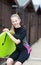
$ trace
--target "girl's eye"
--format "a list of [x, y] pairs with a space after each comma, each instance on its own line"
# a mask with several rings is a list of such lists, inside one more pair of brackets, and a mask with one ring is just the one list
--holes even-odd
[[12, 21], [12, 23], [18, 22], [16, 21]]

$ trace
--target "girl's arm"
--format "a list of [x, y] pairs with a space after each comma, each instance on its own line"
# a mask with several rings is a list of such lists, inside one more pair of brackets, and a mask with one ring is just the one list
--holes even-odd
[[6, 30], [6, 32], [11, 39], [16, 43], [16, 45], [20, 43], [21, 41], [18, 39], [17, 39], [12, 35], [8, 32]]
[[20, 40], [15, 38], [11, 33], [10, 35], [10, 32], [8, 28], [3, 29], [4, 33], [5, 31], [9, 37], [14, 41], [16, 45], [20, 43]]

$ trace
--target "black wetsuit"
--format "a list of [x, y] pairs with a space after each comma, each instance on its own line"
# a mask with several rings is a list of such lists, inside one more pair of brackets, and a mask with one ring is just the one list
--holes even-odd
[[22, 63], [27, 59], [28, 59], [30, 54], [28, 54], [27, 49], [23, 46], [22, 42], [23, 44], [23, 40], [26, 35], [26, 30], [22, 27], [18, 28], [15, 28], [15, 32], [14, 36], [16, 39], [20, 39], [21, 40], [21, 44], [20, 42], [17, 46], [16, 44], [16, 48], [15, 52], [10, 55], [10, 59], [11, 58], [15, 61], [16, 60], [21, 62]]

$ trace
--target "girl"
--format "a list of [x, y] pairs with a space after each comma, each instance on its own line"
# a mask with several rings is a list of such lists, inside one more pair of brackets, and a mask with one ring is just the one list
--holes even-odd
[[[10, 34], [8, 29], [6, 28], [2, 31], [4, 31], [8, 34], [10, 38], [14, 41], [16, 45], [16, 49], [15, 52], [10, 55], [6, 62], [8, 64], [6, 65], [11, 65], [15, 62], [13, 61], [16, 61], [14, 65], [22, 65], [22, 64], [25, 60], [29, 58], [30, 53], [28, 53], [28, 51], [24, 43], [24, 46], [23, 43], [23, 39], [25, 38], [26, 34], [26, 30], [22, 27], [20, 23], [21, 23], [21, 19], [18, 14], [13, 14], [11, 17], [11, 21], [12, 25], [11, 29], [13, 33], [11, 34], [13, 35]], [[15, 32], [14, 33], [14, 31], [15, 31]]]

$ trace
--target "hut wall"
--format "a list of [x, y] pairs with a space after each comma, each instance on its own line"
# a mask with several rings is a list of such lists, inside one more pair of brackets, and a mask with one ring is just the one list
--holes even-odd
[[[12, 11], [15, 12], [14, 8], [13, 11], [11, 6], [7, 1], [3, 0], [1, 1], [0, 2], [0, 33], [1, 33], [3, 28], [5, 27], [3, 26], [10, 28], [11, 24], [10, 19], [10, 17], [12, 13]], [[1, 27], [1, 25], [2, 25], [2, 26]]]
[[24, 23], [26, 27], [27, 33], [27, 39], [30, 44], [32, 44], [38, 40], [40, 37], [41, 39], [41, 15], [36, 14], [38, 13], [32, 12], [27, 12], [29, 13], [25, 13], [24, 18]]

